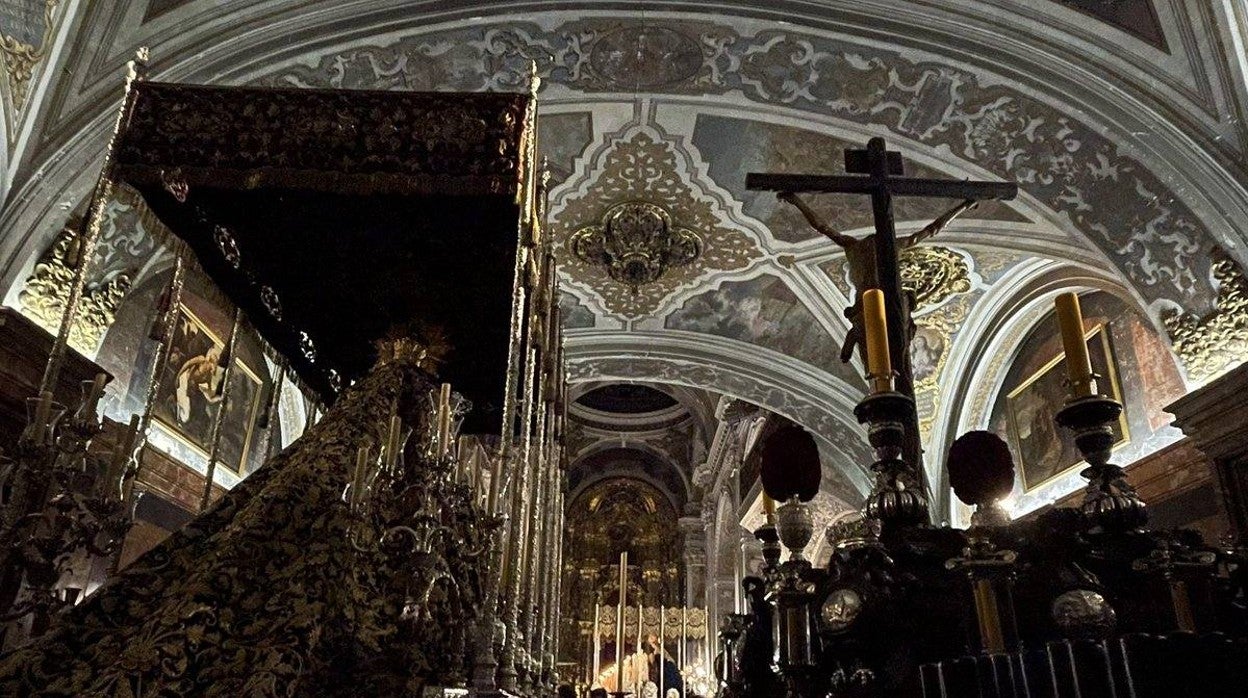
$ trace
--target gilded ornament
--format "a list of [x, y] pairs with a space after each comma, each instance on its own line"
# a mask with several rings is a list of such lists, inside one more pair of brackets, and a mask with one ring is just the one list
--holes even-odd
[[966, 259], [949, 248], [938, 246], [914, 246], [903, 251], [899, 256], [899, 269], [904, 289], [914, 294], [916, 310], [929, 306], [939, 305], [955, 294], [970, 292], [972, 285]]
[[35, 46], [8, 35], [0, 35], [0, 56], [2, 56], [14, 112], [20, 112], [28, 95], [29, 85], [33, 77], [35, 67], [46, 55], [46, 49], [54, 27], [53, 16], [59, 0], [45, 0], [44, 17], [44, 32], [39, 45]]
[[[695, 284], [712, 272], [744, 269], [762, 254], [756, 242], [739, 227], [723, 223], [727, 213], [701, 180], [695, 178], [696, 168], [688, 153], [640, 124], [613, 138], [598, 149], [578, 176], [565, 182], [552, 197], [551, 230], [560, 269], [575, 285], [593, 290], [601, 299], [606, 312], [625, 317], [641, 317], [655, 313], [678, 290]], [[643, 201], [663, 209], [681, 226], [696, 231], [701, 244], [701, 254], [682, 266], [671, 266], [653, 282], [633, 288], [611, 277], [601, 266], [582, 260], [573, 249], [573, 236], [586, 227], [600, 224], [605, 212], [622, 203]]]
[[1248, 283], [1240, 266], [1221, 248], [1215, 248], [1213, 254], [1212, 275], [1218, 290], [1214, 311], [1202, 317], [1182, 310], [1172, 310], [1162, 314], [1162, 322], [1171, 339], [1175, 354], [1179, 356], [1190, 379], [1200, 383], [1207, 382], [1248, 358]]
[[675, 226], [669, 212], [660, 206], [643, 202], [624, 202], [608, 209], [599, 225], [585, 227], [571, 236], [570, 245], [577, 257], [586, 262], [605, 267], [611, 278], [630, 287], [635, 294], [639, 286], [655, 282], [670, 268], [686, 266], [701, 256], [702, 244], [696, 232]]
[[[38, 262], [19, 295], [22, 312], [51, 333], [59, 328], [75, 273], [78, 244], [78, 236], [72, 228], [65, 228], [56, 237], [51, 247]], [[122, 272], [104, 283], [87, 287], [82, 296], [75, 324], [70, 331], [69, 342], [72, 347], [86, 354], [93, 354], [114, 320], [118, 308], [133, 283], [129, 272]]]

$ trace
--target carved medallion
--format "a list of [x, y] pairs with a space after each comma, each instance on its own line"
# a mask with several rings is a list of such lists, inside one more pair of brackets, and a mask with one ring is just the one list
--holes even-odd
[[972, 287], [968, 266], [964, 258], [952, 250], [938, 246], [916, 246], [906, 250], [898, 257], [903, 287], [915, 295], [915, 311], [928, 306], [939, 305], [955, 294], [969, 292]]
[[685, 266], [698, 258], [701, 253], [701, 240], [694, 231], [674, 226], [671, 215], [662, 207], [642, 202], [625, 202], [611, 207], [604, 216], [600, 225], [584, 227], [570, 238], [570, 246], [578, 258], [589, 263], [604, 266], [611, 278], [632, 288], [635, 294], [639, 286], [657, 281], [669, 268]]
[[[649, 127], [637, 124], [613, 135], [580, 165], [577, 173], [551, 193], [551, 229], [561, 272], [588, 298], [595, 297], [605, 312], [632, 318], [654, 314], [677, 290], [701, 284], [714, 272], [747, 268], [762, 253], [747, 224], [735, 221], [723, 203], [728, 196], [700, 178], [690, 154]], [[683, 229], [668, 248], [668, 267], [650, 283], [634, 286], [609, 273], [609, 266], [585, 260], [575, 249], [587, 228], [603, 228], [610, 223], [629, 238], [644, 239], [651, 233], [661, 236], [665, 223], [668, 231]], [[701, 254], [692, 255], [691, 231], [695, 231]]]
[[702, 51], [694, 40], [672, 29], [654, 26], [630, 26], [608, 32], [595, 41], [590, 52], [590, 63], [598, 75], [613, 85], [636, 90], [680, 83], [696, 74], [703, 65]]

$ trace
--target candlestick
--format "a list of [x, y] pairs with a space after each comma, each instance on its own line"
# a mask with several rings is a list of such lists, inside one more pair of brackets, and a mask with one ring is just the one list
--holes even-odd
[[766, 519], [766, 523], [769, 525], [774, 526], [776, 522], [776, 508], [775, 501], [764, 491], [762, 494], [762, 503]]
[[134, 413], [131, 418], [128, 429], [120, 441], [105, 473], [104, 480], [104, 490], [106, 494], [109, 486], [119, 486], [123, 483], [126, 476], [126, 467], [132, 455], [138, 436], [142, 417], [141, 413]]
[[868, 376], [872, 383], [874, 392], [889, 392], [893, 390], [893, 370], [891, 364], [887, 319], [883, 292], [878, 289], [868, 289], [863, 295], [863, 312], [866, 335]]
[[100, 372], [96, 374], [89, 388], [86, 392], [82, 403], [79, 405], [77, 417], [78, 421], [94, 421], [96, 414], [98, 403], [102, 396], [108, 378], [108, 374]]
[[40, 392], [33, 419], [33, 441], [37, 444], [42, 444], [45, 438], [52, 406], [52, 393], [49, 389]]
[[1078, 295], [1073, 292], [1059, 295], [1055, 300], [1055, 305], [1072, 392], [1075, 397], [1093, 396], [1096, 392], [1095, 376], [1093, 372], [1084, 334], [1084, 325]]

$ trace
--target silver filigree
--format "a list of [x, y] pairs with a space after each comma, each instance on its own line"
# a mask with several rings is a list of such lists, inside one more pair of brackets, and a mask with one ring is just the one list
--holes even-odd
[[261, 303], [273, 318], [278, 321], [282, 321], [282, 306], [276, 291], [269, 286], [265, 285], [260, 288], [259, 292]]
[[300, 331], [298, 341], [299, 348], [304, 358], [311, 362], [315, 363], [317, 356], [316, 346], [310, 336], [305, 331]]
[[241, 265], [241, 253], [237, 243], [233, 235], [229, 229], [217, 224], [214, 228], [213, 237], [224, 259], [233, 269], [238, 270]]

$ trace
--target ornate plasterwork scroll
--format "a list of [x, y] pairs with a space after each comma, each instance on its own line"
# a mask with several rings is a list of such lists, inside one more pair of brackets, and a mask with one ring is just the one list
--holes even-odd
[[[19, 296], [22, 312], [53, 334], [59, 328], [75, 273], [78, 244], [76, 231], [67, 227], [58, 235], [53, 244], [36, 265]], [[71, 329], [69, 342], [72, 347], [84, 353], [93, 354], [113, 321], [117, 310], [132, 282], [130, 274], [122, 272], [106, 282], [85, 289], [80, 304], [76, 322]]]
[[[54, 26], [54, 13], [60, 0], [44, 0], [42, 23], [42, 35], [37, 46], [7, 33], [0, 34], [0, 57], [2, 57], [12, 113], [19, 113], [25, 104], [35, 67], [44, 58]], [[27, 27], [28, 31], [35, 28]]]
[[[711, 194], [709, 185], [694, 178], [694, 168], [687, 153], [650, 126], [634, 125], [609, 138], [588, 160], [588, 164], [552, 194], [551, 228], [560, 269], [574, 284], [598, 296], [606, 312], [628, 318], [644, 317], [653, 314], [678, 290], [703, 283], [712, 272], [744, 269], [762, 254], [756, 242], [738, 228], [727, 224], [721, 198]], [[641, 200], [664, 209], [683, 227], [696, 231], [702, 242], [703, 253], [682, 266], [672, 267], [653, 282], [634, 288], [611, 277], [602, 266], [583, 260], [571, 251], [571, 242], [577, 231], [601, 223], [604, 214], [619, 204]]]
[[1212, 276], [1218, 290], [1215, 312], [1200, 316], [1185, 311], [1175, 310], [1162, 314], [1163, 323], [1172, 341], [1174, 353], [1179, 356], [1190, 379], [1199, 383], [1204, 383], [1248, 359], [1248, 282], [1241, 267], [1224, 251], [1219, 248], [1213, 254]]
[[[118, 308], [140, 269], [148, 263], [157, 250], [157, 243], [168, 235], [167, 230], [151, 211], [136, 191], [126, 186], [118, 186], [103, 208], [100, 237], [80, 307], [78, 321], [71, 331], [70, 342], [75, 349], [93, 355], [114, 319]], [[36, 265], [19, 295], [21, 311], [51, 333], [58, 331], [76, 261], [75, 226], [71, 224], [61, 231]]]
[[915, 310], [942, 304], [953, 295], [970, 291], [972, 286], [968, 264], [963, 256], [946, 247], [934, 246], [917, 246], [906, 249], [899, 257], [900, 273], [904, 288], [915, 295]]

